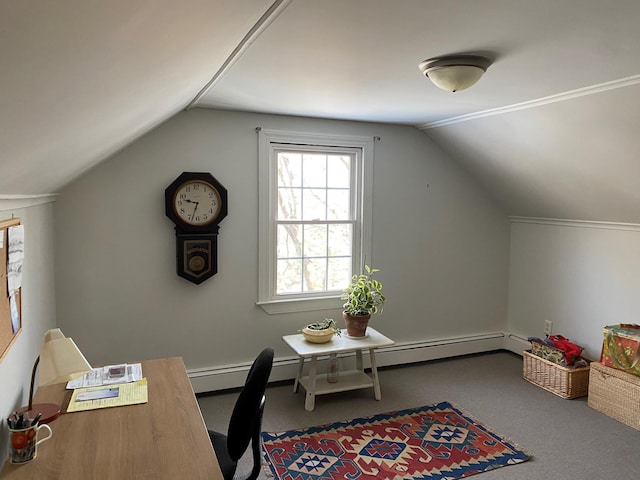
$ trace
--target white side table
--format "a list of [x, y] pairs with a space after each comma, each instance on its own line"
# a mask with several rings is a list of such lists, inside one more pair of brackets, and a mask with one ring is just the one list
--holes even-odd
[[[284, 342], [295, 351], [299, 358], [298, 372], [294, 384], [293, 391], [297, 392], [300, 384], [306, 390], [305, 407], [306, 411], [313, 411], [315, 404], [315, 396], [325, 394], [373, 387], [376, 401], [381, 399], [380, 385], [375, 358], [375, 349], [393, 345], [395, 342], [369, 326], [366, 331], [366, 337], [359, 338], [348, 337], [345, 329], [340, 336], [334, 335], [331, 341], [323, 344], [316, 344], [306, 341], [302, 334], [296, 334], [283, 336]], [[356, 370], [340, 371], [337, 382], [333, 383], [328, 382], [326, 374], [317, 375], [317, 357], [335, 354], [356, 351]], [[362, 353], [364, 349], [369, 351], [371, 367], [371, 376], [364, 372], [363, 358]], [[308, 375], [303, 376], [304, 363], [306, 358], [310, 359], [309, 364]]]

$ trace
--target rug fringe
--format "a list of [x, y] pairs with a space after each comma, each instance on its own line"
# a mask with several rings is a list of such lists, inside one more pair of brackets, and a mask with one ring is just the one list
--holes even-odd
[[270, 464], [265, 460], [263, 459], [261, 466], [263, 475], [267, 477], [274, 477], [274, 474], [272, 473]]

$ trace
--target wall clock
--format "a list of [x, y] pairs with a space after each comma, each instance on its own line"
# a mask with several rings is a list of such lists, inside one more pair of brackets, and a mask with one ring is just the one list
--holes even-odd
[[172, 220], [175, 225], [176, 244], [177, 274], [195, 284], [199, 284], [217, 273], [217, 238], [219, 231], [219, 222], [227, 216], [227, 189], [209, 173], [201, 172], [182, 172], [165, 190], [165, 215]]

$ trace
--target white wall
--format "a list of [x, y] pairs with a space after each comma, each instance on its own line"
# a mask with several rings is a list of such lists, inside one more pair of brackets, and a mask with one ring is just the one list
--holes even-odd
[[12, 215], [20, 219], [25, 228], [25, 256], [23, 268], [22, 305], [22, 331], [0, 364], [0, 419], [2, 419], [0, 429], [0, 468], [7, 455], [7, 439], [5, 418], [15, 409], [27, 404], [32, 367], [42, 345], [44, 332], [55, 327], [55, 297], [53, 263], [54, 255], [53, 232], [53, 204], [47, 203], [32, 207], [19, 207], [24, 201], [9, 201], [0, 199], [0, 220], [11, 219]]
[[[326, 315], [340, 319], [340, 310], [269, 316], [257, 306], [257, 159], [258, 143], [255, 128], [378, 137], [374, 151], [373, 256], [370, 262], [380, 269], [388, 300], [384, 314], [371, 324], [401, 343], [502, 331], [505, 325], [508, 276], [509, 224], [506, 217], [468, 175], [435, 148], [426, 135], [411, 127], [207, 110], [194, 110], [178, 115], [65, 188], [56, 203], [56, 279], [58, 326], [85, 346], [84, 351], [91, 363], [102, 364], [176, 355], [183, 356], [188, 369], [230, 365], [250, 361], [261, 348], [271, 344], [279, 357], [292, 355], [280, 338]], [[218, 274], [198, 287], [175, 275], [175, 246], [173, 224], [164, 216], [164, 189], [183, 171], [209, 171], [229, 190], [229, 216], [222, 221], [218, 246]]]
[[508, 330], [521, 336], [543, 336], [544, 319], [553, 321], [553, 333], [561, 334], [585, 348], [585, 356], [598, 360], [601, 350], [604, 326], [621, 323], [640, 323], [640, 226], [607, 223], [564, 221], [543, 221], [532, 219], [514, 219], [511, 230], [511, 251], [508, 319]]

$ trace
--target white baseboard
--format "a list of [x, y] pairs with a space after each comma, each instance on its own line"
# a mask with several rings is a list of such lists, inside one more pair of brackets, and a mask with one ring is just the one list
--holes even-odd
[[[400, 342], [388, 348], [382, 348], [376, 351], [376, 359], [379, 367], [399, 365], [504, 349], [519, 354], [530, 346], [526, 340], [515, 335], [503, 332], [493, 332], [486, 334], [446, 338], [414, 342]], [[240, 387], [244, 384], [251, 362], [187, 370], [195, 393], [201, 393]], [[295, 379], [298, 358], [294, 355], [275, 358], [270, 378], [270, 382]], [[351, 353], [339, 357], [340, 368], [350, 368], [355, 355]], [[368, 355], [364, 355], [367, 368]], [[322, 371], [323, 365], [318, 368]]]

